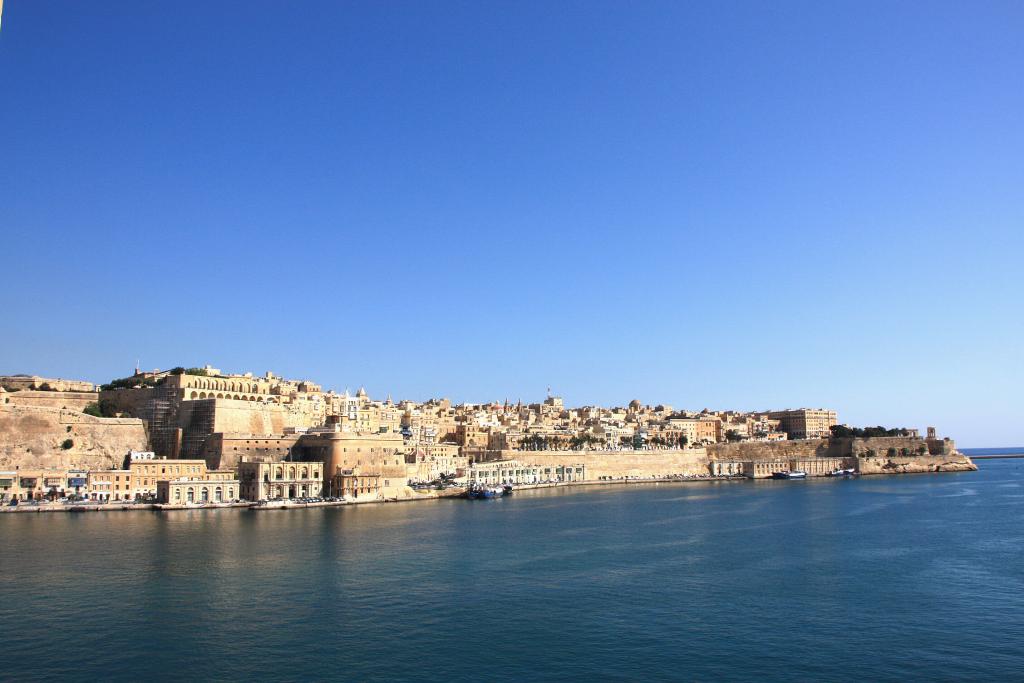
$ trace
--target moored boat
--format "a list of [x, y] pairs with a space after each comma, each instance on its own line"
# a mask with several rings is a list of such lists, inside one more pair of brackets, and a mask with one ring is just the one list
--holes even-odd
[[472, 485], [467, 489], [466, 496], [471, 499], [487, 499], [501, 497], [506, 494], [505, 488], [501, 486], [486, 486]]
[[853, 477], [858, 475], [857, 471], [852, 468], [847, 468], [843, 469], [832, 470], [829, 474], [829, 476], [834, 477]]
[[793, 471], [775, 472], [771, 474], [773, 479], [783, 479], [787, 480], [792, 479], [803, 479], [807, 477], [807, 473], [799, 470], [795, 470]]

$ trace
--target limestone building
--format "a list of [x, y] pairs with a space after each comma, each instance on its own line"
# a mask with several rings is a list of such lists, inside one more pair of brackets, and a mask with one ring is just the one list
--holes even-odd
[[469, 468], [468, 478], [470, 483], [482, 485], [510, 485], [533, 484], [548, 482], [577, 482], [586, 480], [586, 467], [584, 463], [560, 464], [555, 463], [539, 464], [528, 464], [515, 460], [500, 460], [473, 464]]
[[459, 455], [459, 448], [451, 444], [432, 444], [418, 447], [413, 451], [405, 455], [408, 477], [420, 481], [435, 481], [443, 475], [456, 478], [466, 476], [469, 463], [469, 457]]
[[87, 495], [92, 500], [103, 502], [126, 501], [134, 499], [131, 483], [131, 474], [129, 470], [116, 469], [112, 470], [90, 470], [87, 479]]
[[157, 503], [179, 505], [233, 502], [238, 499], [239, 481], [232, 479], [207, 480], [188, 478], [157, 482]]
[[811, 409], [804, 408], [800, 409], [768, 412], [767, 419], [779, 421], [780, 429], [788, 434], [790, 439], [808, 439], [827, 438], [831, 433], [831, 427], [837, 424], [837, 411], [822, 409]]
[[[281, 435], [289, 428], [306, 428], [323, 425], [327, 414], [327, 405], [320, 386], [308, 381], [286, 380], [268, 372], [264, 377], [255, 377], [250, 373], [242, 375], [222, 375], [219, 370], [207, 367], [193, 375], [188, 371], [142, 373], [102, 386], [99, 396], [100, 402], [106, 409], [143, 419], [147, 424], [152, 446], [158, 455], [174, 458], [196, 458], [205, 451], [207, 441], [215, 434]], [[220, 467], [220, 463], [211, 462], [212, 466]]]
[[331, 479], [330, 487], [333, 495], [351, 501], [369, 501], [382, 499], [381, 474], [373, 472], [369, 473], [363, 473], [359, 467], [349, 469], [339, 469]]
[[324, 486], [323, 473], [323, 464], [319, 462], [271, 462], [243, 461], [238, 464], [238, 479], [240, 483], [240, 497], [251, 501], [318, 497], [322, 495]]
[[225, 473], [208, 470], [206, 461], [201, 459], [173, 459], [150, 457], [136, 457], [130, 459], [129, 469], [125, 474], [129, 476], [132, 485], [129, 489], [131, 498], [144, 498], [157, 496], [158, 481], [185, 478], [204, 480], [210, 478], [211, 472], [215, 473], [215, 477], [223, 479]]
[[298, 446], [303, 461], [323, 463], [323, 472], [327, 495], [341, 495], [335, 487], [335, 476], [344, 471], [359, 470], [362, 477], [380, 475], [379, 493], [382, 498], [403, 497], [408, 494], [408, 483], [405, 457], [406, 447], [400, 433], [385, 433], [369, 434], [345, 431], [337, 423], [329, 427], [314, 429], [303, 435]]

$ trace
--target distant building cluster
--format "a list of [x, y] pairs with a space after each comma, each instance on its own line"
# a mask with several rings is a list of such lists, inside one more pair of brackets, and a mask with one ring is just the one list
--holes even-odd
[[[335, 393], [312, 381], [287, 379], [275, 375], [229, 374], [209, 366], [136, 373], [98, 388], [96, 402], [105, 417], [140, 417], [146, 424], [151, 453], [132, 453], [121, 470], [0, 473], [0, 497], [35, 497], [56, 493], [110, 501], [143, 499], [182, 504], [240, 499], [267, 500], [335, 495], [359, 500], [396, 498], [412, 483], [451, 479], [490, 482], [512, 471], [517, 481], [578, 481], [588, 471], [583, 462], [563, 457], [545, 460], [543, 453], [605, 453], [618, 458], [655, 451], [690, 451], [725, 442], [773, 442], [827, 437], [838, 419], [835, 410], [805, 409], [754, 412], [677, 410], [667, 405], [648, 406], [635, 399], [622, 407], [566, 407], [560, 397], [550, 395], [539, 403], [507, 402], [453, 405], [447, 398], [420, 402], [371, 399], [365, 391]], [[57, 381], [34, 377], [13, 380], [35, 388]], [[84, 384], [60, 380], [68, 390], [82, 390]]]

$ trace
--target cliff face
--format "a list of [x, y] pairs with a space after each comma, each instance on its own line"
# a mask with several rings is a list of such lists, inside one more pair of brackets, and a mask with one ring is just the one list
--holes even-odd
[[928, 455], [922, 456], [857, 458], [857, 469], [862, 474], [889, 474], [943, 472], [972, 471], [977, 470], [977, 466], [965, 455], [958, 453], [936, 456]]
[[[146, 450], [148, 441], [143, 421], [133, 418], [97, 418], [75, 411], [52, 407], [2, 405], [0, 409], [0, 469], [72, 468], [95, 469], [107, 469], [122, 466], [129, 450]], [[67, 440], [71, 441], [69, 449], [62, 446]]]

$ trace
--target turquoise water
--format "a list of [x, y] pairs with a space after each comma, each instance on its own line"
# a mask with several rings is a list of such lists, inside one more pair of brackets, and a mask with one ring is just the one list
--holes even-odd
[[864, 479], [671, 484], [523, 492], [499, 501], [446, 501], [290, 511], [236, 510], [0, 516], [0, 652], [0, 678], [138, 680], [442, 680], [476, 677], [494, 681], [547, 680], [1022, 680], [1024, 671], [1024, 460], [984, 461], [977, 473], [868, 477]]

